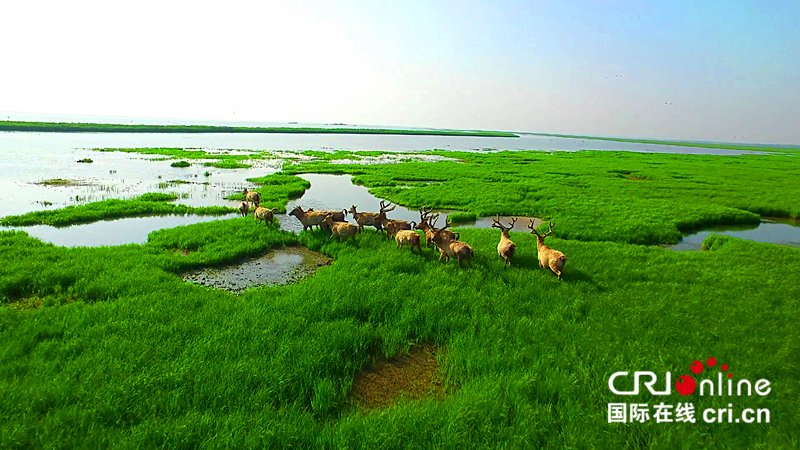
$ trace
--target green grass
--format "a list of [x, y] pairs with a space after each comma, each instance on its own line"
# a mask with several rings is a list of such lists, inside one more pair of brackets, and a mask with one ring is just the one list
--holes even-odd
[[180, 197], [176, 194], [172, 193], [162, 193], [145, 193], [136, 199], [143, 201], [158, 202], [164, 202], [177, 200]]
[[111, 199], [52, 210], [36, 211], [16, 216], [6, 216], [0, 220], [0, 226], [23, 226], [40, 225], [63, 226], [117, 218], [156, 215], [186, 214], [205, 215], [222, 215], [237, 211], [233, 208], [220, 206], [200, 207], [193, 207], [182, 205], [176, 205], [164, 202], [172, 201], [178, 198], [175, 194], [161, 193], [147, 193], [137, 198], [127, 200]]
[[248, 168], [253, 167], [249, 164], [241, 163], [234, 160], [228, 159], [209, 162], [205, 162], [203, 165], [207, 167], [213, 167], [223, 169], [233, 169]]
[[454, 224], [458, 223], [471, 222], [476, 220], [477, 218], [476, 214], [468, 212], [456, 212], [454, 213], [448, 214], [447, 218], [449, 222]]
[[82, 123], [42, 122], [22, 121], [0, 121], [0, 131], [70, 132], [114, 132], [137, 133], [281, 133], [304, 134], [374, 134], [397, 135], [426, 135], [451, 136], [504, 137], [518, 137], [518, 135], [506, 132], [490, 131], [429, 130], [376, 129], [360, 128], [323, 128], [301, 127], [241, 127], [197, 125], [138, 125]]
[[224, 160], [229, 159], [235, 160], [240, 159], [250, 159], [258, 157], [249, 155], [232, 155], [225, 153], [210, 153], [203, 150], [194, 150], [179, 148], [157, 147], [151, 148], [95, 148], [94, 151], [105, 152], [140, 153], [141, 154], [167, 156], [178, 159], [220, 159]]
[[171, 162], [171, 167], [183, 168], [188, 167], [191, 165], [188, 161], [177, 161], [172, 163]]
[[554, 153], [513, 151], [485, 154], [450, 152], [427, 152], [458, 158], [461, 162], [411, 162], [385, 165], [331, 164], [325, 161], [301, 162], [284, 166], [284, 173], [353, 173], [353, 182], [367, 187], [376, 196], [415, 209], [423, 206], [468, 211], [480, 216], [520, 215], [553, 219], [555, 236], [567, 239], [626, 242], [640, 244], [676, 243], [684, 232], [715, 225], [758, 224], [761, 215], [800, 218], [800, 185], [794, 181], [800, 177], [800, 158], [787, 155], [751, 155], [721, 156], [592, 151]]
[[792, 146], [773, 146], [729, 143], [713, 143], [691, 142], [645, 139], [619, 138], [608, 137], [577, 135], [554, 134], [546, 133], [527, 133], [532, 135], [563, 138], [576, 139], [601, 140], [606, 141], [635, 143], [674, 146], [719, 149], [726, 149], [746, 151], [775, 152], [796, 152], [800, 151], [800, 147]]
[[[568, 255], [564, 283], [538, 265], [533, 235], [511, 232], [519, 250], [513, 267], [505, 270], [496, 250], [498, 230], [458, 230], [476, 251], [474, 268], [459, 270], [454, 263], [439, 263], [432, 248], [421, 255], [398, 249], [374, 230], [359, 234], [357, 245], [332, 242], [320, 231], [295, 235], [255, 224], [251, 218], [237, 218], [153, 232], [147, 244], [105, 248], [59, 248], [14, 232], [0, 232], [0, 301], [9, 306], [0, 308], [0, 448], [288, 448], [705, 448], [790, 448], [796, 446], [795, 430], [800, 429], [800, 385], [796, 377], [800, 286], [793, 281], [800, 270], [800, 249], [711, 236], [713, 251], [680, 253], [658, 248], [607, 242], [583, 242], [548, 238], [548, 244]], [[392, 356], [419, 342], [433, 342], [447, 349], [439, 356], [443, 381], [456, 392], [442, 400], [405, 402], [367, 416], [347, 408], [346, 399], [354, 374], [378, 355]], [[192, 267], [218, 264], [298, 241], [335, 257], [335, 263], [296, 285], [255, 289], [241, 296], [185, 283], [174, 274]], [[712, 356], [729, 366], [737, 379], [769, 379], [774, 390], [767, 397], [653, 397], [648, 394], [622, 398], [608, 391], [608, 378], [613, 372], [638, 370], [687, 375], [691, 361]], [[675, 403], [689, 400], [697, 407], [697, 424], [607, 424], [607, 403]], [[736, 408], [770, 408], [772, 424], [704, 424], [699, 414], [707, 407], [724, 408], [732, 399]], [[22, 309], [32, 301], [42, 302], [38, 309]]]
[[79, 163], [93, 163], [93, 160], [90, 158], [84, 158], [77, 161]]
[[[277, 213], [286, 213], [286, 205], [289, 200], [302, 196], [306, 189], [310, 188], [310, 182], [294, 175], [287, 175], [279, 172], [268, 176], [247, 179], [247, 181], [261, 185], [262, 187], [252, 190], [261, 193], [261, 206], [268, 208], [277, 208]], [[232, 200], [243, 200], [246, 198], [242, 192], [230, 195], [225, 199]]]
[[[592, 152], [564, 153], [508, 152], [493, 154], [454, 154], [463, 162], [408, 163], [373, 166], [330, 164], [324, 160], [288, 166], [284, 172], [247, 180], [261, 185], [262, 203], [282, 206], [311, 186], [294, 172], [351, 173], [374, 193], [401, 204], [467, 210], [478, 215], [532, 215], [553, 219], [556, 233], [545, 242], [568, 256], [563, 282], [538, 265], [535, 235], [511, 231], [517, 250], [511, 269], [497, 256], [498, 230], [458, 229], [475, 251], [474, 267], [460, 270], [455, 263], [439, 263], [434, 248], [413, 255], [370, 229], [358, 235], [356, 244], [331, 241], [322, 231], [293, 234], [240, 217], [152, 232], [144, 245], [91, 248], [59, 248], [14, 231], [0, 233], [0, 448], [454, 448], [793, 448], [798, 446], [800, 383], [797, 379], [800, 308], [800, 249], [712, 235], [703, 244], [705, 252], [678, 252], [635, 244], [669, 238], [675, 231], [705, 224], [757, 220], [759, 214], [798, 217], [797, 157], [748, 154], [729, 157]], [[404, 401], [388, 409], [364, 415], [347, 406], [354, 375], [377, 356], [392, 357], [423, 341], [440, 345], [440, 375], [451, 394], [442, 400]], [[186, 270], [229, 263], [281, 246], [300, 244], [332, 256], [336, 262], [296, 285], [253, 289], [240, 296], [185, 282], [177, 275]], [[614, 396], [607, 387], [612, 372], [646, 370], [673, 378], [689, 373], [690, 362], [712, 357], [729, 366], [735, 380], [768, 378], [773, 390], [767, 397], [692, 397]], [[662, 401], [672, 405], [689, 400], [696, 408], [697, 423], [608, 424], [607, 403], [648, 403], [650, 407]], [[701, 416], [705, 408], [725, 408], [731, 402], [738, 414], [743, 408], [769, 408], [771, 424], [705, 424]], [[169, 194], [152, 194], [150, 204], [175, 199]]]

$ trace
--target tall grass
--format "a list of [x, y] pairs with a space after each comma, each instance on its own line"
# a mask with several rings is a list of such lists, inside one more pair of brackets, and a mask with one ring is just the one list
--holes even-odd
[[[361, 233], [356, 244], [331, 242], [323, 232], [306, 232], [298, 236], [255, 224], [249, 217], [155, 231], [146, 244], [106, 248], [59, 248], [14, 232], [0, 232], [0, 301], [10, 306], [0, 309], [0, 448], [63, 447], [277, 448], [294, 447], [357, 448], [541, 448], [786, 448], [794, 446], [793, 430], [800, 428], [800, 387], [796, 375], [800, 286], [793, 281], [800, 267], [800, 250], [726, 238], [711, 251], [682, 253], [621, 243], [571, 241], [548, 237], [548, 244], [569, 256], [563, 282], [537, 264], [535, 236], [512, 232], [518, 251], [514, 267], [506, 270], [496, 252], [497, 230], [459, 230], [475, 251], [474, 268], [461, 270], [454, 263], [439, 263], [432, 248], [418, 255], [396, 249], [376, 232]], [[609, 393], [608, 377], [619, 370], [689, 373], [689, 362], [711, 356], [730, 366], [737, 379], [770, 379], [774, 392], [765, 397], [736, 398], [736, 407], [770, 408], [772, 424], [607, 424], [608, 402], [677, 403], [679, 395], [659, 399], [645, 394], [622, 399]], [[378, 355], [392, 356], [418, 342], [433, 342], [447, 349], [440, 362], [444, 382], [460, 389], [442, 401], [405, 402], [367, 416], [347, 408], [346, 400], [355, 373]], [[215, 264], [297, 241], [335, 257], [335, 263], [296, 285], [253, 289], [240, 296], [184, 282], [174, 274], [199, 264]], [[726, 407], [731, 398], [701, 397], [688, 397], [698, 410]], [[42, 307], [30, 311], [13, 306], [31, 297], [42, 299]]]

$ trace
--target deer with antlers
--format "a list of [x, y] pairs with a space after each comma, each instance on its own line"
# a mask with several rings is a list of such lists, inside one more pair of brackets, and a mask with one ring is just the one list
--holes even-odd
[[444, 258], [447, 261], [452, 258], [456, 258], [460, 268], [462, 265], [462, 261], [468, 261], [472, 266], [472, 259], [474, 255], [473, 249], [466, 243], [456, 240], [448, 238], [445, 233], [451, 224], [448, 222], [442, 229], [435, 230], [433, 240], [440, 252], [439, 262]]
[[[357, 212], [356, 205], [353, 205], [349, 211], [357, 223], [360, 231], [362, 231], [365, 226], [374, 226], [378, 231], [382, 230], [382, 225], [380, 219], [380, 213], [360, 212], [362, 213]], [[383, 212], [388, 205], [385, 201], [380, 201], [380, 211]]]
[[565, 255], [561, 252], [544, 245], [544, 239], [553, 233], [553, 226], [552, 222], [549, 222], [549, 230], [546, 234], [541, 234], [537, 232], [534, 226], [534, 221], [532, 218], [528, 227], [537, 237], [538, 259], [539, 257], [540, 267], [549, 267], [552, 271], [558, 275], [559, 282], [562, 280], [562, 270], [566, 260]]
[[507, 227], [499, 222], [499, 214], [493, 220], [492, 227], [497, 228], [501, 230], [501, 238], [497, 247], [498, 253], [505, 261], [504, 268], [511, 265], [511, 260], [515, 252], [516, 247], [515, 243], [510, 240], [509, 231], [513, 228], [517, 218], [512, 218], [512, 220]]
[[[433, 240], [435, 233], [435, 224], [438, 220], [440, 214], [435, 214], [431, 215], [433, 208], [426, 208], [424, 207], [419, 210], [420, 214], [420, 224], [415, 224], [414, 228], [421, 230], [424, 232], [426, 240], [426, 248], [429, 248]], [[444, 230], [443, 233], [448, 239], [455, 240], [459, 240], [459, 235], [449, 230]]]
[[[405, 230], [411, 231], [414, 226], [415, 228], [417, 223], [400, 220], [392, 220], [387, 218], [386, 213], [392, 211], [396, 208], [396, 205], [392, 205], [390, 201], [385, 207], [382, 201], [379, 217], [379, 220], [383, 229], [387, 232], [387, 239], [391, 239], [398, 231]], [[411, 223], [415, 225], [412, 227]]]

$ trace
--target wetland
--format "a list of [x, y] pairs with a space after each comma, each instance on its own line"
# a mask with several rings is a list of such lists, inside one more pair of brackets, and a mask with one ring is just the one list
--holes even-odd
[[[800, 286], [794, 281], [800, 268], [797, 230], [800, 164], [796, 153], [681, 146], [540, 136], [498, 137], [363, 135], [76, 133], [0, 132], [0, 219], [0, 370], [0, 448], [62, 447], [278, 448], [289, 447], [371, 448], [451, 446], [455, 448], [506, 447], [680, 447], [691, 441], [704, 448], [758, 447], [789, 448], [800, 425], [795, 365], [800, 349]], [[619, 370], [688, 373], [691, 361], [712, 356], [730, 365], [736, 377], [770, 380], [775, 395], [749, 398], [747, 408], [769, 408], [774, 422], [768, 425], [696, 424], [614, 427], [607, 423], [608, 404], [621, 401], [608, 390], [608, 377]], [[460, 239], [475, 251], [471, 267], [440, 261], [437, 248], [400, 249], [381, 232], [368, 227], [351, 242], [337, 242], [324, 230], [303, 231], [298, 220], [285, 214], [293, 208], [378, 210], [381, 199], [397, 205], [388, 217], [419, 222], [421, 207], [433, 208], [441, 228], [451, 213]], [[544, 243], [567, 256], [562, 281], [538, 263], [537, 240], [527, 227], [531, 219], [540, 231], [554, 230]], [[259, 223], [236, 212], [245, 188], [261, 193], [261, 205], [276, 209], [274, 223]], [[496, 253], [501, 232], [490, 225], [493, 216], [518, 222], [509, 235], [517, 247], [511, 268]], [[730, 398], [688, 397], [698, 411], [726, 406]], [[654, 403], [645, 393], [626, 399], [632, 403]]]

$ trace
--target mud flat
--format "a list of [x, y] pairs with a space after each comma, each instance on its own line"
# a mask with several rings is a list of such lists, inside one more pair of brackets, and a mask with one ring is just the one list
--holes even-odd
[[330, 265], [332, 260], [323, 254], [315, 252], [301, 246], [293, 246], [269, 252], [261, 257], [248, 259], [237, 264], [222, 267], [206, 268], [185, 273], [181, 276], [188, 282], [225, 290], [239, 294], [252, 287], [263, 286], [284, 285], [292, 283], [313, 275], [319, 267]]

